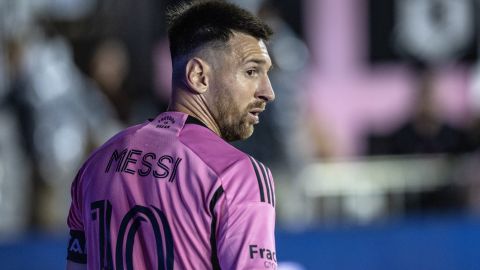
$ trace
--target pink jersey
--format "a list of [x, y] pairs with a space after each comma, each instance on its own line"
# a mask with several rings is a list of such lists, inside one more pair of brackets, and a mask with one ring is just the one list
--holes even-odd
[[72, 185], [72, 202], [68, 218], [71, 236], [68, 247], [68, 259], [75, 262], [88, 264], [88, 269], [276, 269], [276, 258], [274, 232], [275, 222], [275, 200], [273, 179], [270, 171], [266, 166], [228, 144], [198, 120], [185, 114], [177, 112], [165, 112], [152, 121], [132, 127], [118, 134], [93, 153], [80, 170]]

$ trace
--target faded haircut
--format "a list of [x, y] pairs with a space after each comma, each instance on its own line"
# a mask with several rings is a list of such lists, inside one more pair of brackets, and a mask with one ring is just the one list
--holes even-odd
[[260, 40], [268, 41], [273, 32], [270, 27], [253, 14], [233, 4], [217, 0], [211, 0], [209, 1], [195, 1], [190, 4], [181, 4], [167, 11], [168, 33], [170, 44], [170, 51], [174, 68], [174, 77], [178, 71], [179, 65], [183, 67], [186, 63], [187, 58], [200, 49], [207, 47], [218, 49], [226, 48], [229, 40], [233, 36], [234, 32], [240, 32], [254, 37]]

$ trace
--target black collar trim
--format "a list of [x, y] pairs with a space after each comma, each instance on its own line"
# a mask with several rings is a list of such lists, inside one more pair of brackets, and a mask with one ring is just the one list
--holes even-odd
[[206, 128], [208, 128], [203, 122], [198, 119], [194, 117], [189, 115], [186, 120], [185, 123], [186, 124], [196, 124], [202, 126]]

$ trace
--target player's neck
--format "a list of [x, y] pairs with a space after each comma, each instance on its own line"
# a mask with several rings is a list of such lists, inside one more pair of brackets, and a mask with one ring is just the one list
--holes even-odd
[[168, 108], [168, 111], [176, 111], [185, 113], [202, 121], [205, 125], [219, 136], [221, 137], [220, 129], [207, 105], [202, 95], [193, 95], [184, 90], [176, 89]]

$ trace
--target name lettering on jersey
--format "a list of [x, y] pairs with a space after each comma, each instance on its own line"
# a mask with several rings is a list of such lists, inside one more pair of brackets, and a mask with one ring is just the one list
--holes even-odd
[[275, 251], [273, 251], [267, 248], [263, 248], [258, 246], [259, 245], [249, 245], [249, 255], [250, 259], [261, 259], [265, 260], [264, 263], [265, 268], [270, 269], [276, 269], [277, 262], [276, 255]]
[[[128, 148], [121, 150], [115, 150], [111, 155], [108, 163], [105, 169], [105, 173], [112, 171], [134, 175], [138, 174], [139, 176], [146, 177], [150, 175], [158, 179], [168, 179], [169, 182], [173, 182], [175, 178], [178, 168], [182, 160], [181, 158], [177, 158], [170, 155], [161, 155], [151, 152], [144, 153], [142, 150], [136, 149], [129, 149]], [[136, 164], [142, 164], [140, 166]]]

